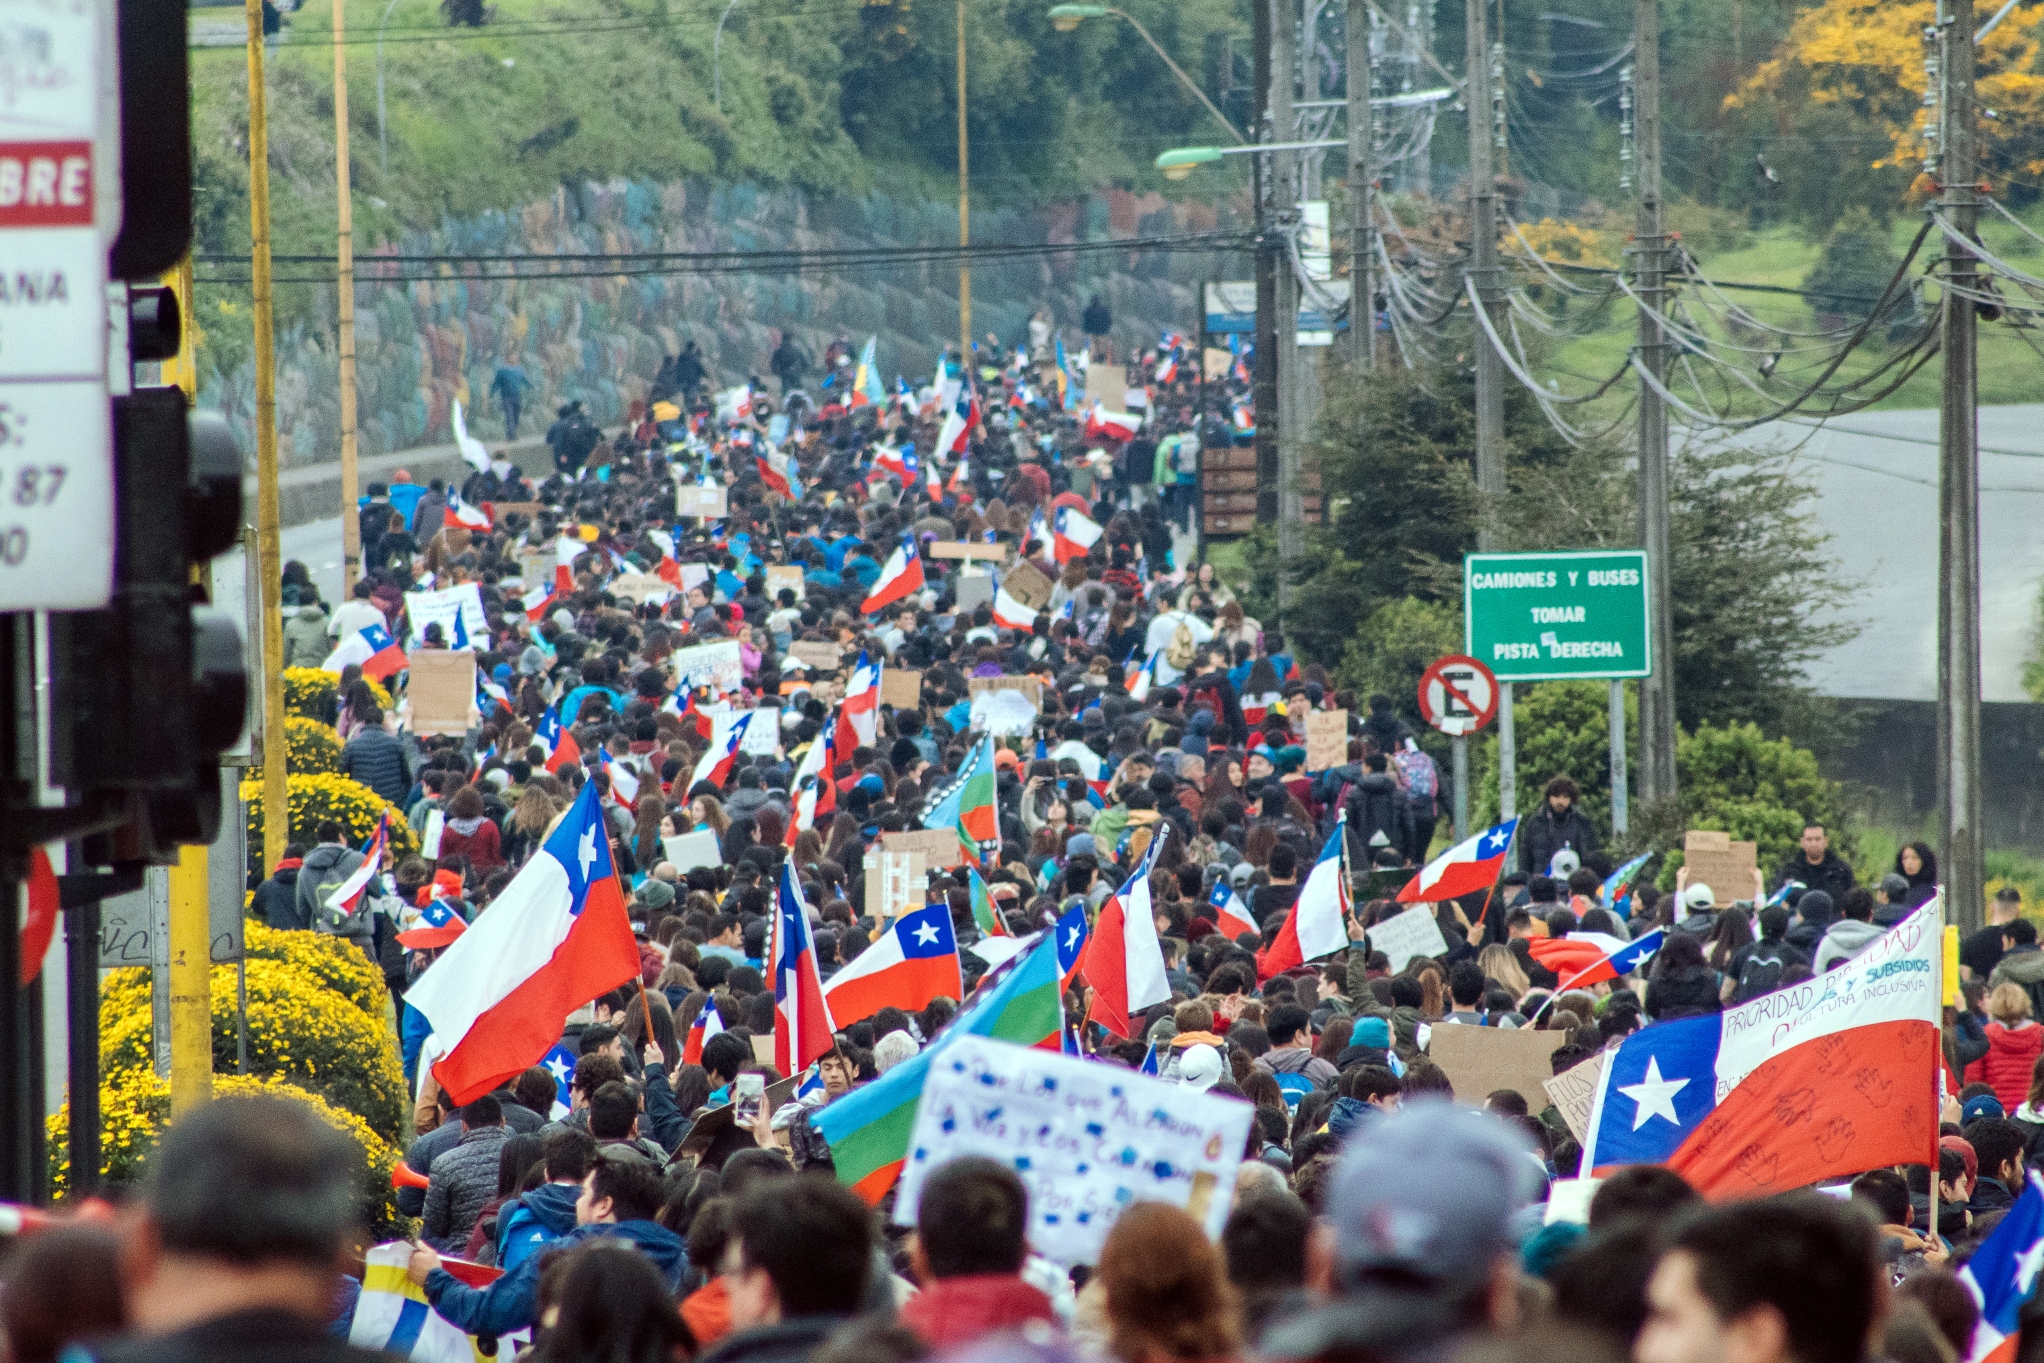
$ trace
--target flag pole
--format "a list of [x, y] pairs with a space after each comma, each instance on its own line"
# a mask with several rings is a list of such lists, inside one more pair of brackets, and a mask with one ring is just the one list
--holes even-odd
[[[599, 817], [603, 824], [612, 862], [613, 878], [626, 905], [629, 919], [630, 889], [623, 880], [618, 861], [617, 841], [609, 825], [607, 815], [599, 806]], [[645, 1044], [657, 1044], [654, 1034], [653, 1020], [641, 969], [634, 978], [641, 1006], [645, 1032], [641, 1050]]]

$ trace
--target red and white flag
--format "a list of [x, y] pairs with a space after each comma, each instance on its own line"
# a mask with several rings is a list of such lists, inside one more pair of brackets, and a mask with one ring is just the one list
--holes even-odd
[[1094, 989], [1091, 1019], [1123, 1040], [1133, 1037], [1131, 1018], [1172, 996], [1164, 959], [1157, 936], [1150, 889], [1151, 872], [1170, 826], [1160, 821], [1148, 848], [1121, 889], [1104, 903], [1093, 929], [1082, 971], [1087, 984]]
[[793, 778], [791, 788], [794, 792], [794, 808], [785, 837], [785, 846], [792, 849], [802, 831], [815, 827], [819, 817], [835, 810], [834, 770], [836, 765], [835, 723], [833, 719], [816, 737], [805, 752]]
[[768, 957], [775, 1002], [774, 1065], [782, 1074], [796, 1075], [835, 1046], [835, 1026], [824, 994], [812, 938], [807, 907], [791, 860], [783, 862], [777, 908]]
[[1228, 879], [1224, 878], [1216, 882], [1209, 900], [1210, 907], [1215, 911], [1214, 920], [1218, 931], [1232, 940], [1237, 940], [1248, 933], [1261, 931], [1260, 926], [1254, 919]]
[[998, 587], [992, 607], [993, 622], [996, 626], [1026, 632], [1033, 631], [1038, 612], [1015, 599], [1004, 585]]
[[325, 907], [342, 919], [354, 913], [367, 886], [380, 871], [384, 851], [388, 837], [388, 812], [379, 821], [362, 861], [326, 898]]
[[862, 604], [861, 611], [865, 614], [874, 614], [922, 589], [926, 583], [922, 562], [914, 542], [905, 538], [887, 560], [871, 591]]
[[1258, 955], [1258, 979], [1268, 979], [1291, 968], [1335, 953], [1348, 946], [1347, 925], [1352, 903], [1346, 839], [1346, 816], [1343, 812], [1281, 929]]
[[521, 606], [529, 621], [535, 624], [540, 623], [558, 598], [556, 587], [544, 584], [530, 590], [521, 597]]
[[1083, 514], [1069, 507], [1060, 507], [1054, 517], [1053, 548], [1057, 563], [1062, 564], [1072, 559], [1085, 556], [1104, 533], [1104, 528]]
[[863, 651], [853, 671], [838, 711], [833, 741], [837, 751], [850, 755], [857, 747], [873, 745], [878, 731], [878, 714], [882, 663], [871, 661]]
[[1501, 874], [1518, 820], [1514, 819], [1466, 839], [1430, 862], [1401, 889], [1395, 899], [1400, 902], [1438, 902], [1490, 888]]
[[447, 495], [447, 501], [443, 515], [443, 526], [463, 528], [473, 531], [488, 531], [492, 529], [492, 519], [481, 509], [467, 503], [454, 491], [450, 489]]
[[710, 1038], [724, 1033], [721, 1016], [711, 1000], [706, 999], [691, 1026], [684, 1041], [681, 1064], [701, 1064], [703, 1046]]
[[728, 778], [755, 711], [742, 711], [733, 715], [716, 717], [711, 742], [691, 774], [685, 791], [693, 791], [698, 784], [706, 781], [720, 788]]
[[1085, 438], [1122, 442], [1130, 441], [1142, 427], [1144, 419], [1142, 414], [1106, 410], [1102, 404], [1096, 402], [1089, 412], [1085, 426]]

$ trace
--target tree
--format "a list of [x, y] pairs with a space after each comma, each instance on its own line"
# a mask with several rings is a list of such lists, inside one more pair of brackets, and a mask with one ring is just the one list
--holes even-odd
[[1834, 329], [1843, 321], [1859, 322], [1868, 315], [1903, 262], [1889, 234], [1866, 208], [1855, 205], [1844, 210], [1826, 238], [1816, 263], [1805, 277], [1803, 284], [1821, 324]]
[[1856, 851], [1852, 832], [1841, 817], [1845, 806], [1841, 786], [1821, 775], [1814, 755], [1785, 738], [1769, 740], [1754, 723], [1736, 723], [1725, 726], [1702, 725], [1677, 737], [1678, 779], [1688, 827], [1729, 832], [1735, 839], [1756, 841], [1759, 865], [1765, 872], [1787, 858], [1808, 823], [1821, 823], [1831, 830], [1841, 856], [1850, 861]]
[[1400, 712], [1417, 729], [1425, 726], [1417, 704], [1419, 679], [1429, 665], [1442, 656], [1461, 652], [1465, 640], [1461, 612], [1452, 605], [1411, 597], [1387, 599], [1372, 612], [1346, 644], [1336, 675], [1340, 684], [1353, 690], [1359, 707], [1374, 693], [1389, 694]]

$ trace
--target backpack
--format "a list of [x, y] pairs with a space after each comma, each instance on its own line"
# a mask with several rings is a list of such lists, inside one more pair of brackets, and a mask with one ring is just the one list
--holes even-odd
[[1274, 1077], [1283, 1097], [1289, 1114], [1296, 1115], [1301, 1100], [1309, 1093], [1313, 1092], [1318, 1086], [1302, 1072], [1275, 1073]]
[[356, 937], [369, 936], [373, 930], [373, 906], [366, 887], [357, 900], [355, 909], [351, 912], [343, 912], [330, 906], [328, 898], [344, 884], [355, 868], [341, 869], [343, 862], [337, 861], [321, 871], [321, 879], [314, 884], [315, 903], [312, 926], [314, 931], [331, 935]]
[[1178, 624], [1165, 650], [1165, 662], [1176, 671], [1183, 672], [1190, 668], [1194, 660], [1198, 644], [1188, 625], [1182, 619]]
[[1760, 942], [1741, 965], [1733, 1000], [1735, 1004], [1743, 1003], [1777, 989], [1788, 964], [1780, 942]]
[[1391, 754], [1391, 761], [1401, 777], [1409, 798], [1415, 806], [1432, 812], [1438, 791], [1438, 774], [1434, 762], [1423, 752], [1406, 751], [1402, 749]]

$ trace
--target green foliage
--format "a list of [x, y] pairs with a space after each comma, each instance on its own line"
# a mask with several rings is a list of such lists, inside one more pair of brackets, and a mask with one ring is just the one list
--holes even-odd
[[1844, 818], [1844, 794], [1839, 784], [1821, 776], [1814, 755], [1786, 739], [1768, 739], [1754, 723], [1736, 723], [1721, 727], [1706, 724], [1677, 737], [1677, 772], [1689, 827], [1723, 831], [1758, 844], [1757, 857], [1763, 872], [1770, 872], [1796, 847], [1803, 828], [1812, 821], [1825, 824], [1841, 857], [1851, 862], [1856, 855], [1855, 834]]
[[[1570, 776], [1580, 788], [1579, 808], [1595, 829], [1600, 846], [1609, 847], [1612, 837], [1610, 819], [1609, 683], [1599, 681], [1543, 683], [1515, 688], [1515, 720], [1517, 809], [1522, 815], [1537, 810], [1546, 783], [1557, 774]], [[1498, 809], [1498, 739], [1493, 725], [1472, 748], [1471, 761], [1476, 783], [1472, 795], [1472, 823], [1479, 827], [1495, 821]], [[1636, 686], [1626, 687], [1628, 747], [1636, 741]]]
[[1402, 596], [1382, 602], [1358, 627], [1343, 651], [1336, 675], [1339, 684], [1353, 690], [1359, 707], [1373, 692], [1391, 695], [1401, 714], [1416, 726], [1423, 724], [1416, 697], [1420, 676], [1431, 663], [1444, 655], [1462, 652], [1463, 624], [1460, 611], [1449, 604]]
[[1865, 208], [1856, 205], [1843, 211], [1825, 238], [1817, 262], [1804, 279], [1802, 287], [1815, 295], [1810, 303], [1820, 319], [1865, 319], [1902, 262], [1888, 230]]

